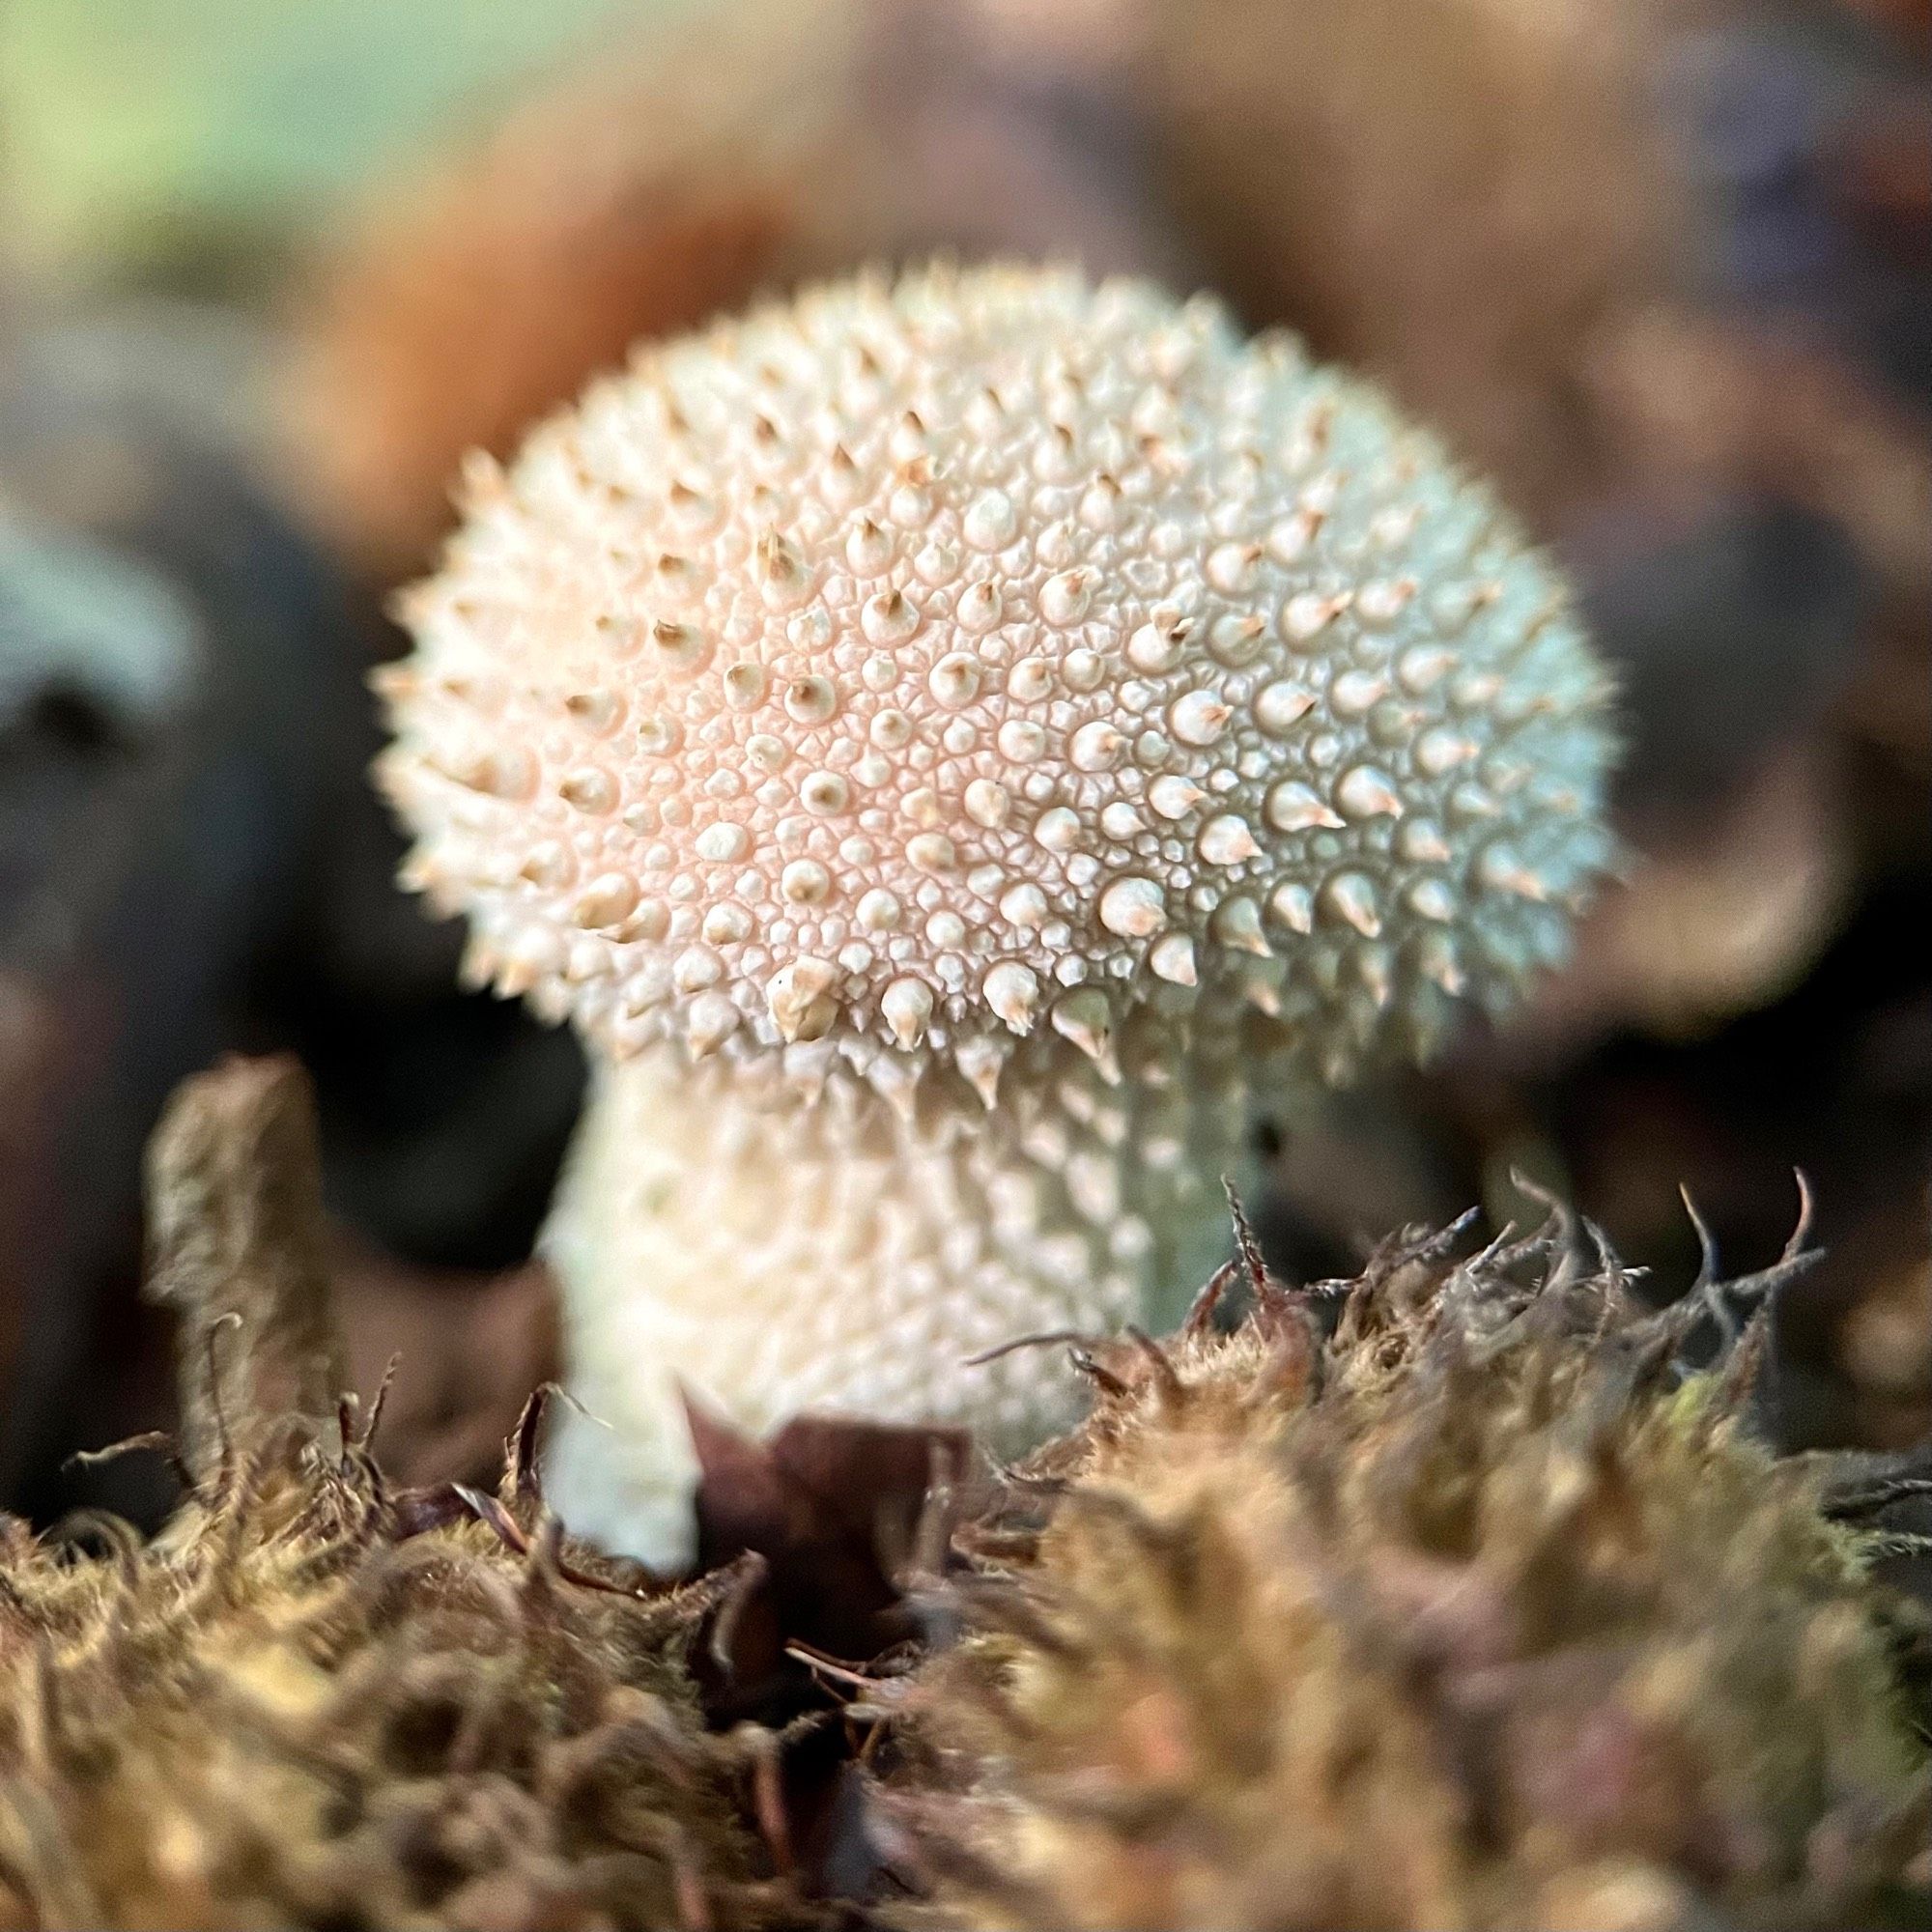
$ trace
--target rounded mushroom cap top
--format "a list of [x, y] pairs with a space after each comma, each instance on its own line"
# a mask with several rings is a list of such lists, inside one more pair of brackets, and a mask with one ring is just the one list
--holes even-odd
[[1127, 1008], [1247, 1009], [1334, 1075], [1384, 1041], [1423, 1047], [1462, 990], [1499, 1002], [1565, 943], [1570, 909], [1605, 859], [1606, 678], [1577, 631], [1563, 582], [1493, 501], [1368, 386], [1312, 365], [1289, 336], [1242, 340], [1217, 303], [1057, 270], [943, 268], [837, 282], [636, 356], [533, 435], [506, 474], [480, 460], [466, 478], [467, 521], [439, 574], [402, 601], [417, 651], [383, 678], [396, 734], [379, 776], [419, 837], [407, 877], [474, 924], [473, 969], [620, 1053], [670, 1035], [698, 1054], [821, 1040], [889, 1080], [951, 1056], [987, 1092], [1013, 1037], [1050, 1028], [1103, 1061]]

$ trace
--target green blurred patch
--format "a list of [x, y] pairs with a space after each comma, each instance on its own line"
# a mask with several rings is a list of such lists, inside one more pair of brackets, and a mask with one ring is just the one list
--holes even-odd
[[8, 251], [33, 271], [79, 281], [182, 279], [181, 266], [198, 261], [219, 280], [224, 256], [273, 255], [345, 190], [382, 167], [402, 164], [445, 131], [478, 118], [512, 90], [516, 79], [601, 33], [666, 16], [691, 0], [0, 0], [0, 203]]

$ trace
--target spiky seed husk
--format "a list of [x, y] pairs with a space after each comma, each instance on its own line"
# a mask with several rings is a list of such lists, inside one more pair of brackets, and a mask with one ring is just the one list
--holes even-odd
[[499, 1494], [390, 1490], [369, 1450], [376, 1415], [313, 1413], [317, 1368], [333, 1354], [314, 1243], [320, 1225], [305, 1082], [285, 1063], [233, 1064], [188, 1086], [156, 1134], [150, 1169], [161, 1293], [183, 1315], [186, 1502], [151, 1544], [111, 1519], [77, 1520], [45, 1538], [0, 1517], [0, 1925], [24, 1927], [638, 1928], [810, 1924], [814, 1917], [750, 1825], [755, 1790], [777, 1768], [771, 1733], [708, 1733], [686, 1657], [730, 1577], [674, 1591], [563, 1540], [542, 1507], [530, 1457], [539, 1415], [526, 1414]]
[[683, 1658], [708, 1600], [703, 1590], [644, 1597], [566, 1581], [554, 1549], [520, 1556], [493, 1526], [468, 1520], [416, 1533], [359, 1454], [335, 1463], [292, 1443], [287, 1461], [239, 1464], [228, 1492], [188, 1508], [146, 1549], [125, 1528], [96, 1524], [83, 1551], [7, 1522], [0, 1595], [0, 1923], [43, 1926], [631, 1926], [771, 1924], [786, 1915], [744, 1815], [753, 1757], [735, 1742], [707, 1735]]
[[[1293, 1293], [1265, 1282], [1256, 1311], [1230, 1336], [1199, 1321], [1162, 1346], [1135, 1338], [1096, 1349], [1092, 1418], [1022, 1469], [1004, 1512], [977, 1531], [980, 1561], [955, 1599], [972, 1634], [911, 1680], [911, 1741], [894, 1806], [929, 1901], [905, 1915], [926, 1925], [1095, 1928], [1605, 1927], [1912, 1922], [1932, 1873], [1927, 1749], [1907, 1717], [1889, 1602], [1869, 1576], [1876, 1543], [1827, 1515], [1813, 1466], [1777, 1459], [1753, 1436], [1745, 1406], [1767, 1329], [1709, 1283], [1688, 1307], [1653, 1316], [1631, 1299], [1613, 1264], [1587, 1272], [1550, 1235], [1458, 1264], [1440, 1238], [1384, 1250], [1360, 1280]], [[1699, 1320], [1736, 1337], [1708, 1370], [1689, 1371], [1684, 1349]]]

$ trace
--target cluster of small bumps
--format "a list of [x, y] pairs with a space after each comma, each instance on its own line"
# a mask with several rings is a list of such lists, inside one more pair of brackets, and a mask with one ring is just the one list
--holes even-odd
[[507, 474], [480, 462], [468, 479], [468, 523], [440, 573], [404, 600], [417, 652], [384, 678], [397, 737], [380, 776], [418, 834], [410, 880], [473, 923], [472, 972], [577, 1022], [616, 1055], [677, 1037], [696, 1056], [825, 1038], [884, 1083], [952, 1057], [986, 1091], [1013, 1038], [1049, 1028], [1103, 1063], [1129, 1009], [1238, 1005], [1277, 1042], [1308, 1041], [1332, 1076], [1382, 1042], [1427, 1051], [1458, 994], [1501, 1002], [1564, 946], [1571, 910], [1607, 856], [1599, 805], [1610, 751], [1605, 684], [1552, 573], [1492, 501], [1363, 386], [1313, 366], [1280, 334], [1243, 343], [1216, 303], [1057, 270], [944, 269], [837, 283], [639, 356], [535, 435]]

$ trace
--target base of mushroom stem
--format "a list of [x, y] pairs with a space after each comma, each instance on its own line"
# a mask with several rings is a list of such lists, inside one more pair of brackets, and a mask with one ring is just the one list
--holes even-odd
[[668, 1435], [646, 1449], [618, 1435], [599, 1415], [566, 1405], [554, 1406], [543, 1464], [545, 1499], [569, 1530], [612, 1554], [633, 1557], [663, 1573], [687, 1569], [696, 1558], [696, 1534], [694, 1503], [698, 1467], [687, 1435], [676, 1440]]
[[835, 1068], [816, 1096], [802, 1099], [710, 1061], [694, 1068], [668, 1049], [600, 1067], [541, 1246], [561, 1290], [568, 1385], [586, 1412], [559, 1418], [547, 1484], [568, 1526], [656, 1565], [691, 1555], [696, 1462], [685, 1415], [684, 1391], [735, 1429], [762, 1438], [803, 1413], [895, 1425], [965, 1427], [996, 1457], [1022, 1453], [1079, 1415], [1085, 1392], [1065, 1339], [1166, 1324], [1231, 1244], [1222, 1175], [1239, 1166], [1239, 1100], [1198, 1078], [1183, 1086], [1169, 1068], [1112, 1085], [1073, 1047], [1049, 1041], [990, 1111], [977, 1097], [904, 1113], [854, 1072]]
[[[619, 1308], [582, 1292], [604, 1276], [573, 1242], [553, 1237], [546, 1245], [565, 1290], [567, 1402], [555, 1405], [544, 1454], [545, 1495], [569, 1530], [667, 1573], [688, 1567], [697, 1555], [695, 1497], [700, 1471], [687, 1417], [686, 1398], [745, 1435], [767, 1439], [801, 1413], [878, 1424], [966, 1428], [988, 1456], [1009, 1461], [1078, 1421], [1092, 1393], [1069, 1356], [1068, 1334], [1111, 1336], [1132, 1321], [1166, 1330], [1233, 1245], [1218, 1177], [1184, 1236], [1163, 1243], [1168, 1264], [1155, 1280], [1114, 1289], [1077, 1323], [1057, 1317], [1038, 1322], [970, 1335], [936, 1333], [916, 1284], [904, 1311], [875, 1305], [876, 1326], [867, 1335], [829, 1334], [788, 1402], [759, 1366], [775, 1329], [764, 1296], [753, 1293], [749, 1309], [734, 1308], [721, 1284], [700, 1325], [644, 1295]], [[981, 1365], [967, 1360], [976, 1349], [1020, 1345]]]
[[[592, 1230], [559, 1213], [546, 1237], [548, 1257], [563, 1287], [568, 1402], [554, 1406], [544, 1460], [545, 1494], [566, 1526], [610, 1550], [668, 1572], [688, 1567], [696, 1556], [696, 1492], [700, 1472], [686, 1415], [686, 1396], [744, 1434], [767, 1439], [800, 1413], [892, 1425], [966, 1428], [989, 1457], [1013, 1460], [1077, 1422], [1092, 1393], [1068, 1354], [1068, 1335], [1112, 1336], [1133, 1322], [1162, 1333], [1175, 1324], [1202, 1284], [1233, 1250], [1232, 1227], [1218, 1170], [1179, 1224], [1171, 1220], [1160, 1247], [1160, 1266], [1137, 1283], [1079, 1284], [1092, 1298], [1083, 1320], [1070, 1308], [997, 1328], [962, 1321], [956, 1301], [947, 1321], [919, 1304], [932, 1285], [911, 1282], [903, 1310], [876, 1302], [870, 1332], [829, 1334], [816, 1360], [792, 1379], [800, 1393], [787, 1403], [759, 1366], [776, 1331], [767, 1297], [747, 1282], [749, 1307], [733, 1306], [725, 1283], [716, 1283], [701, 1322], [645, 1293], [620, 1307], [584, 1291], [610, 1278], [603, 1258], [584, 1244]], [[980, 1365], [969, 1355], [1020, 1344]]]
[[[619, 1423], [608, 1419], [610, 1390], [602, 1411], [582, 1389], [571, 1389], [572, 1401], [554, 1406], [544, 1450], [543, 1472], [546, 1500], [568, 1529], [612, 1554], [632, 1557], [667, 1575], [687, 1569], [697, 1559], [695, 1499], [701, 1472], [675, 1384], [663, 1401], [641, 1406], [634, 1395]], [[1035, 1426], [1022, 1434], [1008, 1432], [996, 1440], [975, 1435], [984, 1450], [1002, 1460], [1016, 1457], [1076, 1422], [1085, 1406], [1076, 1378], [1068, 1375], [1061, 1403], [1040, 1406]], [[972, 1428], [971, 1415], [889, 1416], [857, 1408], [812, 1408], [810, 1416], [857, 1423]], [[692, 1398], [737, 1428], [746, 1426], [698, 1392]], [[793, 1417], [776, 1425], [748, 1433], [770, 1438]]]

